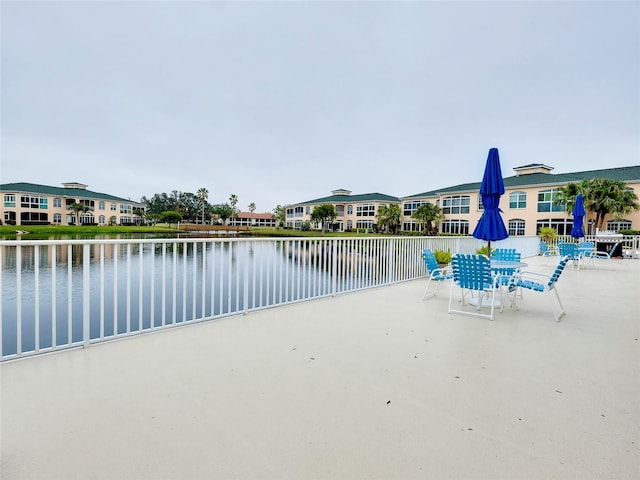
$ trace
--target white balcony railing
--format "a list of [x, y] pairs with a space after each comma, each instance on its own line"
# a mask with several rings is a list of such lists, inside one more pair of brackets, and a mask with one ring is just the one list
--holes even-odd
[[[0, 358], [4, 360], [91, 344], [113, 339], [282, 305], [415, 279], [426, 275], [421, 253], [424, 248], [454, 252], [473, 252], [485, 243], [470, 237], [365, 237], [355, 238], [222, 239], [216, 238], [118, 240], [0, 241]], [[537, 239], [507, 239], [523, 250], [523, 256], [537, 254]]]

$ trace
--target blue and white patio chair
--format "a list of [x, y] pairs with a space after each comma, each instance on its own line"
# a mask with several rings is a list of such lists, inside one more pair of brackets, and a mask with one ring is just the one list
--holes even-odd
[[579, 269], [581, 263], [582, 257], [579, 252], [575, 243], [565, 242], [559, 242], [558, 245], [559, 256], [562, 257], [568, 256], [571, 262], [572, 268]]
[[558, 255], [558, 251], [556, 247], [549, 247], [545, 241], [540, 241], [540, 255], [544, 256], [545, 257], [554, 256]]
[[512, 261], [520, 261], [521, 255], [519, 251], [515, 249], [511, 248], [510, 249], [504, 248], [497, 248], [491, 251], [491, 259], [497, 260]]
[[609, 252], [599, 251], [593, 250], [588, 257], [591, 261], [591, 265], [595, 265], [594, 260], [611, 260], [612, 255], [616, 250], [620, 243], [619, 241], [611, 246]]
[[595, 243], [590, 241], [582, 241], [577, 244], [577, 249], [582, 258], [590, 258], [591, 254], [595, 251]]
[[[447, 267], [441, 268], [437, 261], [434, 253], [429, 248], [422, 251], [422, 257], [426, 265], [429, 276], [422, 300], [425, 300], [431, 298], [436, 295], [438, 287], [442, 281], [449, 280], [454, 276], [451, 273], [450, 268]], [[431, 282], [434, 282], [435, 287], [430, 291]]]
[[[499, 248], [491, 251], [491, 260], [518, 262], [521, 262], [521, 253], [515, 249]], [[492, 268], [493, 272], [501, 275], [501, 281], [503, 285], [507, 285], [510, 276], [517, 272], [519, 268], [501, 266], [496, 268], [495, 264]]]
[[[548, 294], [555, 320], [559, 321], [561, 317], [565, 315], [565, 312], [556, 287], [559, 278], [571, 258], [568, 255], [561, 258], [554, 271], [551, 275], [533, 272], [523, 271], [511, 277], [509, 286], [513, 296], [512, 305], [517, 306], [515, 301], [517, 290], [527, 289], [536, 292]], [[554, 292], [557, 302], [557, 309], [554, 303], [552, 292]]]
[[[485, 317], [493, 320], [494, 312], [497, 306], [502, 313], [503, 308], [501, 282], [501, 274], [493, 274], [489, 258], [479, 254], [456, 254], [452, 259], [451, 263], [453, 278], [451, 284], [448, 313], [456, 313], [466, 315]], [[469, 305], [475, 306], [475, 311], [452, 308], [455, 287], [460, 289], [461, 295], [460, 302], [462, 306]], [[490, 308], [490, 314], [479, 313], [481, 308]], [[496, 298], [497, 293], [500, 298]]]

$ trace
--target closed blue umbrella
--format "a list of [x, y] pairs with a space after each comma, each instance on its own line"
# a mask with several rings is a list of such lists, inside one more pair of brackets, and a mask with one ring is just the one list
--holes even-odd
[[501, 170], [498, 149], [496, 148], [490, 148], [482, 182], [480, 188], [480, 192], [484, 207], [483, 213], [473, 233], [473, 237], [488, 241], [488, 250], [490, 255], [490, 242], [504, 239], [509, 236], [506, 228], [500, 214], [499, 202], [501, 196], [505, 191]]
[[578, 194], [576, 198], [575, 204], [572, 212], [573, 218], [573, 226], [571, 232], [571, 236], [575, 238], [579, 238], [584, 237], [583, 224], [583, 220], [586, 213], [583, 202], [582, 194]]

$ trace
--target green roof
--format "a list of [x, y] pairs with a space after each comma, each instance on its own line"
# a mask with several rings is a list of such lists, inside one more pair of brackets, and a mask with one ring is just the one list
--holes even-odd
[[[506, 188], [564, 185], [571, 182], [576, 183], [586, 179], [597, 178], [604, 178], [628, 182], [636, 182], [640, 181], [640, 166], [630, 166], [586, 171], [561, 174], [541, 173], [523, 174], [504, 178], [504, 184]], [[442, 194], [479, 191], [481, 182], [467, 183], [444, 188], [404, 197], [403, 199], [430, 197], [438, 197]]]
[[92, 191], [80, 188], [72, 188], [56, 187], [22, 182], [20, 183], [0, 184], [0, 192], [17, 193], [31, 193], [52, 196], [68, 197], [117, 201], [121, 202], [136, 203], [140, 203], [129, 199]]
[[399, 203], [400, 199], [397, 197], [379, 193], [366, 193], [368, 194], [348, 195], [333, 195], [316, 199], [293, 204], [291, 205], [301, 205], [322, 204], [329, 203], [327, 204], [344, 203], [355, 203], [376, 201], [379, 202], [390, 202]]

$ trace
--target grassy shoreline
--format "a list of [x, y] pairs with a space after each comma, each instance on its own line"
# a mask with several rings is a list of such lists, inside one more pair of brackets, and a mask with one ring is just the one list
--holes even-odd
[[[11, 240], [18, 238], [29, 239], [39, 239], [43, 237], [59, 236], [82, 237], [118, 235], [127, 235], [154, 234], [171, 236], [180, 234], [184, 236], [189, 233], [188, 226], [182, 225], [179, 230], [176, 225], [163, 224], [152, 226], [68, 226], [34, 225], [21, 226], [5, 225], [0, 225], [0, 239]], [[349, 232], [334, 232], [304, 231], [289, 229], [266, 227], [257, 227], [239, 232], [241, 236], [264, 237], [342, 237], [371, 236], [382, 236], [378, 235]], [[202, 236], [206, 232], [194, 232], [194, 236]]]

